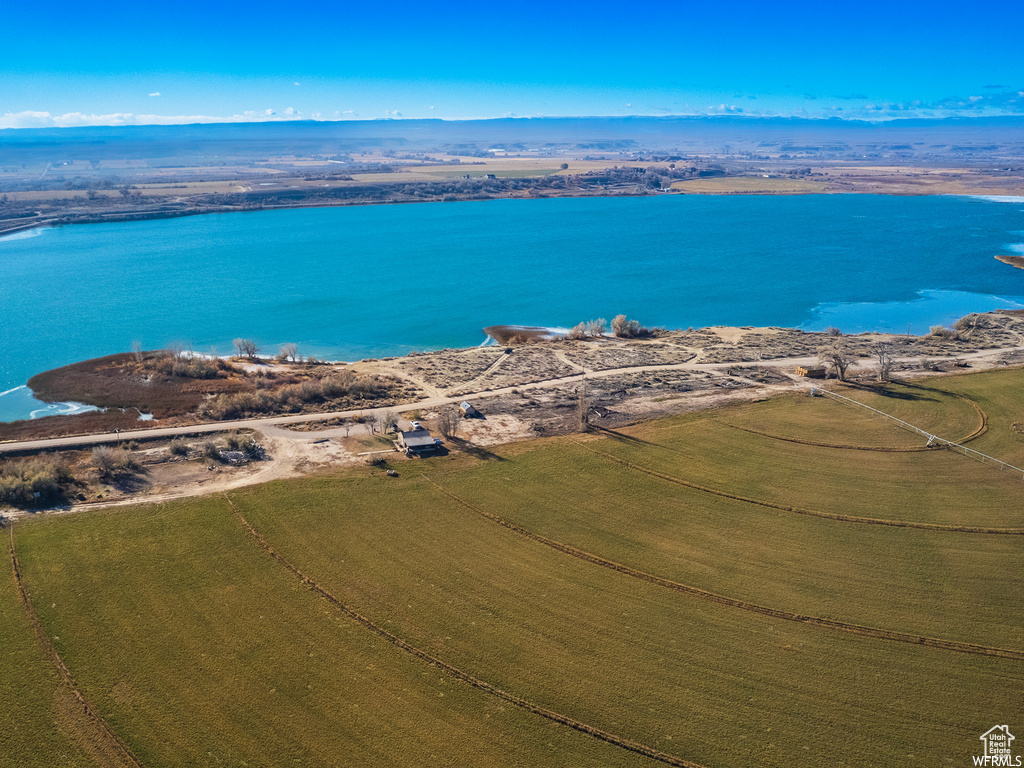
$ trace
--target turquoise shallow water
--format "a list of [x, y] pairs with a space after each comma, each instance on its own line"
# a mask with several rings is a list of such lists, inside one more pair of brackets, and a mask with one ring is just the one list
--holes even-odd
[[196, 351], [229, 353], [233, 337], [252, 337], [273, 353], [282, 342], [298, 342], [301, 352], [349, 360], [482, 342], [482, 326], [507, 323], [561, 326], [624, 312], [646, 324], [682, 327], [722, 324], [821, 327], [836, 325], [848, 332], [871, 329], [920, 332], [969, 312], [1024, 304], [1024, 272], [994, 261], [993, 254], [1022, 252], [1024, 240], [1024, 200], [838, 195], [830, 196], [677, 196], [474, 202], [293, 210], [59, 228], [0, 240], [0, 394], [0, 421], [26, 417], [41, 405], [19, 387], [34, 373], [81, 359], [129, 350], [133, 340], [153, 349], [174, 341], [190, 343]]

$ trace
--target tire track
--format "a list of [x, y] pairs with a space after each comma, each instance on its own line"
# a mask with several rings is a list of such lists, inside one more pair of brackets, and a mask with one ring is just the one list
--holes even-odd
[[917, 635], [817, 617], [771, 608], [715, 593], [644, 572], [543, 536], [477, 507], [439, 485], [425, 475], [420, 476], [445, 495], [477, 514], [531, 540], [573, 557], [649, 583], [689, 595], [705, 601], [792, 622], [828, 628], [870, 638], [900, 642], [958, 652], [1024, 661], [1024, 650], [1007, 649]]
[[85, 715], [94, 726], [102, 742], [101, 746], [116, 759], [110, 762], [116, 765], [128, 765], [142, 768], [142, 765], [126, 744], [116, 735], [106, 722], [85, 697], [58, 653], [50, 638], [46, 633], [31, 602], [23, 582], [21, 569], [16, 553], [14, 535], [14, 524], [9, 524], [9, 549], [15, 581], [20, 599], [41, 646], [74, 696], [82, 706]]
[[639, 754], [665, 764], [685, 768], [705, 768], [701, 765], [657, 750], [641, 743], [602, 730], [516, 696], [471, 675], [449, 664], [393, 634], [346, 605], [275, 550], [247, 520], [231, 499], [225, 495], [229, 505], [242, 524], [260, 547], [311, 590], [321, 596], [345, 615], [362, 625], [395, 646], [439, 669], [453, 677], [522, 709], [600, 740], [634, 753]]
[[712, 495], [777, 510], [843, 522], [958, 533], [1005, 535], [1024, 535], [1024, 528], [995, 528], [941, 524], [865, 517], [807, 509], [738, 495], [704, 486], [647, 468], [606, 452], [597, 450], [577, 441], [570, 441], [586, 450], [621, 464], [629, 468], [671, 483]]

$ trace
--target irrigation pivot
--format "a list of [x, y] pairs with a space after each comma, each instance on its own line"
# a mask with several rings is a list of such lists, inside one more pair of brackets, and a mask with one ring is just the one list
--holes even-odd
[[823, 388], [811, 388], [811, 394], [815, 396], [825, 396], [866, 409], [926, 438], [928, 447], [946, 447], [959, 452], [968, 457], [984, 463], [989, 463], [1004, 471], [1008, 469], [1021, 474], [1021, 479], [1024, 480], [1024, 469], [987, 455], [973, 449], [930, 433], [918, 427], [858, 401]]

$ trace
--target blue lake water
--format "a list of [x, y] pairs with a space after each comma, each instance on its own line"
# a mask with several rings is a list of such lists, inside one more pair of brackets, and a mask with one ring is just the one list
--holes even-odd
[[973, 311], [1024, 306], [1024, 272], [994, 261], [995, 253], [1024, 253], [1024, 199], [832, 195], [828, 196], [682, 196], [494, 201], [291, 210], [56, 228], [0, 239], [0, 421], [26, 417], [43, 406], [19, 386], [37, 372], [86, 358], [127, 351], [136, 340], [149, 350], [182, 341], [202, 352], [230, 353], [234, 337], [255, 338], [271, 354], [284, 342], [297, 342], [301, 353], [348, 360], [481, 343], [483, 326], [498, 324], [571, 326], [582, 320], [624, 313], [646, 324], [673, 328], [722, 324], [907, 331], [919, 333]]

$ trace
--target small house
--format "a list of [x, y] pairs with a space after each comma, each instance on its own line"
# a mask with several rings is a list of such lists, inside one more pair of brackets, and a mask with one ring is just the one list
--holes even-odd
[[465, 418], [476, 418], [481, 415], [477, 409], [465, 400], [459, 406], [462, 413]]
[[408, 455], [417, 455], [429, 452], [433, 450], [439, 445], [440, 441], [432, 436], [427, 429], [422, 428], [409, 431], [403, 431], [399, 432], [396, 442], [397, 449], [404, 452]]

